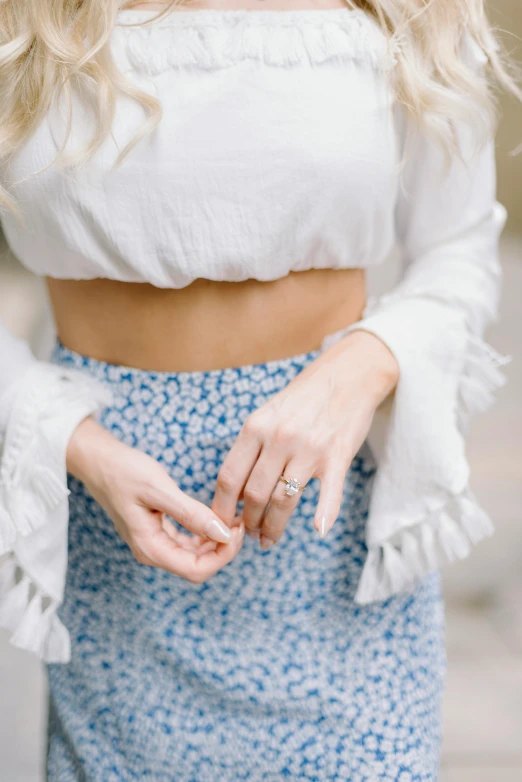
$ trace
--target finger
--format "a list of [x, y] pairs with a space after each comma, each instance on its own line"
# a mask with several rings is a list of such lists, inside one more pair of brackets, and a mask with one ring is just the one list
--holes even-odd
[[287, 459], [279, 452], [272, 448], [263, 448], [259, 457], [250, 475], [243, 491], [244, 506], [243, 517], [247, 531], [254, 532], [261, 528], [264, 516]]
[[[215, 541], [195, 535], [184, 533], [175, 527], [165, 514], [162, 514], [162, 524], [163, 528], [168, 535], [180, 545], [184, 547], [199, 551], [203, 549], [210, 550], [218, 545]], [[239, 526], [242, 521], [242, 516], [236, 516], [233, 520], [232, 527]]]
[[135, 541], [134, 548], [134, 555], [139, 562], [157, 567], [182, 577], [194, 583], [202, 583], [216, 573], [232, 560], [241, 548], [244, 538], [244, 524], [232, 530], [232, 541], [227, 544], [218, 544], [215, 549], [201, 554], [181, 548], [162, 528], [140, 541]]
[[259, 456], [261, 448], [261, 443], [259, 439], [242, 430], [235, 442], [222, 463], [217, 479], [214, 497], [211, 506], [212, 510], [222, 519], [229, 524], [235, 515], [238, 502], [245, 485]]
[[320, 493], [314, 521], [314, 526], [320, 534], [321, 538], [325, 537], [334, 524], [339, 515], [347, 471], [347, 469], [340, 468], [338, 463], [328, 466], [320, 477], [321, 481]]
[[207, 538], [220, 543], [229, 543], [232, 539], [232, 533], [228, 526], [208, 507], [190, 497], [178, 488], [174, 481], [170, 481], [166, 487], [155, 488], [152, 494], [143, 499], [147, 507], [167, 514], [192, 533], [203, 538]]
[[[280, 539], [291, 516], [301, 498], [302, 490], [294, 494], [287, 493], [288, 488], [283, 481], [279, 480], [273, 492], [268, 510], [262, 522], [260, 533], [260, 545], [265, 551]], [[303, 488], [314, 475], [313, 465], [297, 459], [291, 459], [285, 467], [283, 473], [286, 479], [296, 478]]]
[[162, 526], [167, 535], [179, 546], [187, 550], [195, 551], [200, 554], [215, 549], [218, 544], [214, 541], [195, 535], [184, 533], [179, 530], [163, 515]]

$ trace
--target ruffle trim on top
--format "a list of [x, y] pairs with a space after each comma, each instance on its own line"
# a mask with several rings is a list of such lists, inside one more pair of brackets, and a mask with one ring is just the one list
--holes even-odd
[[68, 632], [56, 614], [62, 601], [67, 561], [67, 525], [68, 519], [65, 450], [69, 434], [82, 419], [110, 402], [111, 396], [108, 389], [82, 373], [52, 366], [43, 362], [35, 362], [23, 376], [20, 389], [13, 399], [2, 449], [0, 469], [0, 625], [11, 632], [10, 642], [16, 646], [35, 653], [46, 662], [67, 662], [70, 656], [70, 642]]
[[70, 640], [68, 632], [56, 613], [62, 600], [48, 596], [18, 563], [15, 555], [11, 553], [0, 558], [0, 626], [11, 632], [10, 644], [36, 654], [47, 663], [67, 662], [70, 658]]
[[19, 460], [15, 463], [8, 479], [4, 476], [0, 477], [0, 556], [11, 550], [18, 535], [26, 536], [35, 531], [44, 524], [48, 516], [68, 495], [68, 490], [58, 478], [55, 471], [49, 464], [49, 454], [44, 442], [36, 440], [28, 450], [20, 453]]
[[48, 516], [69, 494], [62, 475], [65, 470], [57, 461], [45, 433], [46, 427], [72, 408], [93, 411], [109, 403], [108, 391], [94, 382], [90, 377], [38, 362], [25, 374], [22, 391], [13, 405], [3, 445], [3, 452], [0, 467], [0, 556], [11, 550], [18, 535], [24, 537], [37, 530], [46, 522]]
[[394, 66], [399, 44], [394, 38], [388, 40], [374, 20], [366, 12], [346, 9], [288, 11], [204, 10], [193, 12], [173, 12], [152, 24], [138, 25], [153, 18], [153, 12], [121, 11], [113, 35], [116, 56], [121, 55], [128, 61], [128, 68], [150, 75], [156, 75], [172, 68], [193, 67], [207, 69], [226, 68], [245, 60], [257, 60], [269, 65], [289, 66], [300, 63], [318, 64], [331, 60], [354, 60], [386, 71]]
[[[471, 547], [492, 534], [493, 524], [467, 485], [458, 496], [450, 496], [437, 508], [428, 510], [426, 517], [416, 522], [410, 522], [380, 545], [370, 546], [355, 597], [357, 603], [364, 604], [389, 598], [394, 594], [409, 591], [424, 577], [446, 564], [466, 558], [470, 553]], [[470, 336], [467, 358], [459, 386], [457, 418], [457, 424], [461, 430], [466, 426], [470, 416], [488, 409], [494, 401], [495, 392], [507, 382], [500, 368], [512, 359], [508, 356], [503, 356], [481, 340]]]
[[363, 604], [386, 599], [396, 594], [410, 591], [427, 575], [445, 565], [469, 557], [471, 547], [493, 533], [493, 525], [468, 486], [460, 496], [450, 499], [444, 506], [416, 524], [401, 530], [383, 544], [369, 549], [354, 601]]
[[484, 412], [490, 408], [494, 402], [496, 392], [506, 384], [506, 378], [501, 369], [511, 361], [511, 356], [503, 356], [491, 346], [479, 338], [471, 336], [468, 341], [468, 351], [465, 369], [459, 388], [458, 422], [460, 430], [464, 430], [470, 417], [474, 414]]

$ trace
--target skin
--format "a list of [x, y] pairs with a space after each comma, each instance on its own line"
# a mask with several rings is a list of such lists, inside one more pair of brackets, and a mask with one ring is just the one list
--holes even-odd
[[296, 477], [305, 485], [313, 476], [321, 480], [320, 496], [315, 516], [315, 526], [323, 538], [331, 528], [339, 513], [345, 476], [351, 462], [366, 438], [376, 409], [394, 388], [398, 378], [398, 366], [388, 350], [371, 334], [359, 330], [342, 340], [304, 369], [295, 379], [248, 418], [236, 442], [229, 452], [221, 468], [212, 507], [222, 519], [231, 523], [239, 496], [244, 498], [243, 518], [248, 529], [259, 535], [262, 548], [269, 548], [280, 539], [291, 514], [299, 501], [299, 495], [288, 497], [279, 476]]
[[[376, 409], [393, 391], [400, 377], [397, 362], [386, 346], [371, 333], [357, 329], [324, 352], [281, 391], [248, 417], [219, 471], [214, 499], [210, 508], [183, 494], [160, 464], [146, 454], [122, 444], [89, 417], [74, 431], [67, 449], [67, 470], [80, 479], [108, 514], [138, 562], [161, 568], [197, 584], [206, 581], [232, 560], [241, 548], [246, 527], [265, 550], [279, 541], [301, 494], [288, 498], [279, 476], [297, 477], [303, 486], [313, 477], [320, 479], [320, 495], [314, 521], [318, 534], [325, 537], [338, 516], [346, 471], [367, 436]], [[326, 335], [360, 319], [365, 302], [364, 271], [356, 269], [338, 271], [330, 269], [293, 274], [273, 282], [222, 283], [199, 280], [183, 289], [168, 292], [147, 286], [109, 281], [47, 281], [61, 341], [72, 349], [112, 363], [166, 371], [188, 371], [255, 363], [314, 350]], [[321, 3], [310, 0], [223, 0], [219, 3], [194, 0], [185, 10], [212, 8], [270, 8], [275, 10], [346, 7], [345, 1]], [[189, 533], [179, 534], [165, 517], [175, 518]], [[133, 8], [161, 9], [163, 4], [141, 3]], [[245, 500], [242, 518], [235, 513], [238, 500]], [[110, 312], [113, 320], [99, 319], [99, 311]], [[104, 296], [111, 306], [104, 308]], [[181, 332], [185, 340], [174, 339]]]

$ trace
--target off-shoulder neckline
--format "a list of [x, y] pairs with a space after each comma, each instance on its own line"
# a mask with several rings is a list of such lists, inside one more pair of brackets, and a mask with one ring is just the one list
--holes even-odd
[[[313, 9], [212, 9], [208, 8], [182, 11], [175, 10], [157, 19], [156, 23], [169, 25], [184, 24], [226, 22], [235, 22], [247, 19], [253, 23], [262, 22], [273, 24], [279, 23], [286, 24], [301, 21], [317, 22], [334, 21], [344, 21], [349, 17], [369, 17], [363, 9], [353, 9], [347, 8]], [[161, 12], [157, 10], [133, 9], [122, 9], [117, 12], [117, 24], [123, 26], [136, 24], [153, 19]]]
[[335, 60], [356, 62], [387, 71], [393, 68], [396, 61], [396, 42], [387, 40], [376, 20], [363, 10], [346, 8], [327, 9], [254, 10], [240, 9], [204, 9], [188, 11], [175, 11], [158, 18], [155, 10], [120, 10], [117, 17], [114, 44], [122, 58], [122, 67], [152, 76], [162, 73], [172, 68], [186, 67], [208, 69], [225, 68], [246, 60], [257, 61], [273, 66], [291, 66], [299, 64], [317, 65]]

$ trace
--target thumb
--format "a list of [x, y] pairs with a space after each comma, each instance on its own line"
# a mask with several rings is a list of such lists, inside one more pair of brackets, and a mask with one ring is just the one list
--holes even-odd
[[233, 539], [232, 533], [228, 526], [207, 506], [181, 491], [172, 480], [172, 486], [159, 489], [154, 501], [154, 509], [167, 514], [192, 533], [201, 537], [205, 537], [220, 543], [230, 543]]

